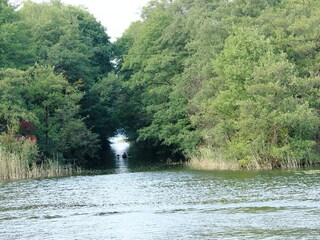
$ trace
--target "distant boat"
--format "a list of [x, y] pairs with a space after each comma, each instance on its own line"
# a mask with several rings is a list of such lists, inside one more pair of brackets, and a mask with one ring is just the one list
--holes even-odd
[[125, 159], [127, 158], [127, 154], [125, 152], [122, 154], [122, 158]]

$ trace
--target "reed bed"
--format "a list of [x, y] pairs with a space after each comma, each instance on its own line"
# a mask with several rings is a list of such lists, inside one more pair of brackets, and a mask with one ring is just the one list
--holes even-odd
[[[187, 162], [187, 166], [193, 169], [202, 170], [238, 170], [242, 169], [251, 170], [269, 170], [277, 168], [280, 169], [293, 169], [301, 167], [304, 164], [293, 155], [286, 155], [279, 159], [270, 158], [264, 159], [259, 156], [252, 151], [251, 156], [248, 156], [243, 159], [239, 160], [235, 159], [230, 159], [230, 156], [226, 157], [224, 153], [219, 152], [209, 148], [201, 147], [198, 151], [196, 155], [193, 156], [189, 162]], [[306, 167], [313, 164], [312, 160], [305, 163]]]
[[79, 174], [83, 171], [79, 168], [71, 165], [67, 165], [61, 166], [57, 160], [39, 160], [39, 155], [37, 145], [33, 142], [26, 139], [21, 138], [17, 139], [11, 135], [7, 134], [2, 134], [0, 137], [0, 180], [15, 180], [19, 179], [42, 178], [56, 177], [61, 176], [65, 176], [75, 174]]
[[62, 176], [67, 176], [77, 174], [81, 174], [82, 170], [81, 168], [72, 166], [73, 165], [67, 165], [63, 166], [59, 165], [58, 161], [47, 160], [40, 164], [36, 164], [35, 162], [31, 164], [29, 162], [25, 157], [18, 154], [9, 153], [0, 148], [0, 180], [16, 180], [21, 179], [42, 178], [46, 178]]
[[202, 170], [239, 170], [240, 166], [236, 160], [232, 160], [226, 161], [222, 154], [218, 152], [212, 150], [204, 147], [199, 149], [198, 153], [191, 158], [187, 163], [187, 166], [193, 169]]

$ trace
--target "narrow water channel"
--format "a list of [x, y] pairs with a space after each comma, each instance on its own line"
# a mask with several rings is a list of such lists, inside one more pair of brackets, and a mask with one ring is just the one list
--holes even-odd
[[[137, 171], [131, 171], [130, 158], [116, 160], [114, 173], [94, 176], [80, 176], [40, 180], [0, 181], [0, 239], [98, 239], [145, 239], [256, 239], [320, 239], [320, 169], [307, 170], [269, 171], [192, 171], [185, 168], [156, 169], [152, 168], [141, 168]], [[129, 149], [124, 146], [113, 148], [113, 154], [117, 155]]]
[[123, 173], [128, 172], [128, 163], [129, 153], [130, 143], [125, 139], [127, 138], [123, 135], [119, 134], [109, 139], [110, 143], [110, 147], [113, 154], [113, 157], [115, 164], [116, 173]]

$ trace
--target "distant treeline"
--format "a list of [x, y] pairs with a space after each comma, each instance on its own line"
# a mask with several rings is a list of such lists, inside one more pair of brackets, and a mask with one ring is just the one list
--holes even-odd
[[143, 142], [156, 148], [164, 148], [174, 154], [182, 154], [187, 159], [191, 159], [191, 165], [218, 168], [280, 168], [314, 164], [320, 159], [319, 138], [320, 115], [320, 0], [208, 0], [153, 0], [141, 11], [142, 20], [133, 23], [120, 39], [111, 44], [105, 29], [92, 15], [82, 8], [62, 4], [59, 0], [38, 4], [27, 0], [17, 11], [5, 0], [0, 0], [0, 152], [16, 154], [18, 150], [12, 146], [12, 142], [29, 141], [36, 137], [37, 154], [31, 149], [29, 166], [46, 158], [57, 159], [61, 163], [70, 163], [84, 166], [95, 157], [101, 141], [112, 135], [118, 129], [122, 129], [131, 140]]

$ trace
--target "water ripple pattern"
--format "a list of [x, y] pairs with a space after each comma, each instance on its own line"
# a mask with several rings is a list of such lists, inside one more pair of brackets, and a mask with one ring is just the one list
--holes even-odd
[[57, 239], [61, 240], [66, 239], [171, 239], [320, 239], [320, 192], [319, 183], [320, 177], [318, 173], [308, 174], [302, 171], [236, 172], [213, 172], [191, 171], [184, 169], [173, 169], [160, 171], [125, 173], [94, 176], [82, 176], [52, 179], [0, 182], [0, 239]]

